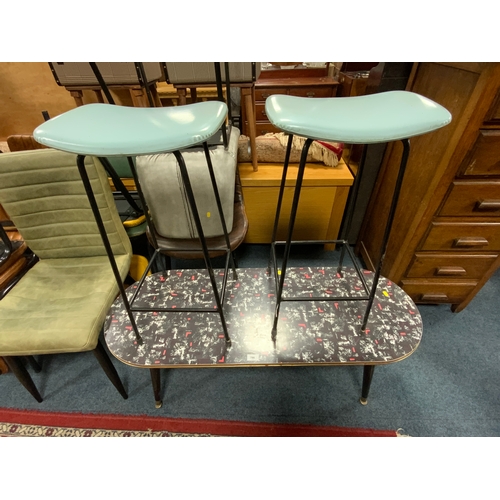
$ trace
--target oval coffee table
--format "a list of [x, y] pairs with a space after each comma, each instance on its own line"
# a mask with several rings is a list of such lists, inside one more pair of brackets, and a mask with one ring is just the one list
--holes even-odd
[[[125, 307], [121, 298], [117, 298], [109, 312], [104, 331], [107, 344], [112, 354], [123, 363], [134, 367], [151, 369], [156, 407], [162, 404], [159, 369], [164, 368], [238, 367], [362, 365], [364, 369], [361, 403], [366, 405], [374, 366], [400, 361], [411, 355], [419, 345], [422, 334], [421, 316], [412, 300], [401, 288], [381, 276], [366, 331], [359, 332], [366, 305], [361, 301], [315, 301], [283, 302], [280, 317], [280, 334], [274, 343], [270, 334], [274, 316], [276, 287], [274, 277], [262, 268], [243, 268], [238, 270], [238, 281], [228, 281], [224, 307], [228, 329], [233, 345], [228, 349], [220, 323], [208, 312], [183, 313], [161, 312], [160, 309], [205, 308], [216, 307], [211, 290], [208, 273], [204, 270], [175, 270], [157, 273], [146, 278], [134, 303], [134, 309], [146, 308], [145, 312], [135, 312], [135, 318], [143, 343], [137, 342]], [[284, 288], [284, 297], [287, 293], [306, 298], [314, 291], [327, 297], [333, 294], [363, 296], [364, 290], [355, 268], [345, 268], [340, 278], [335, 267], [289, 267]], [[363, 271], [367, 283], [371, 283], [374, 275], [371, 271]], [[130, 299], [137, 287], [137, 283], [128, 288], [126, 292]], [[216, 276], [220, 283], [224, 271], [218, 269]]]

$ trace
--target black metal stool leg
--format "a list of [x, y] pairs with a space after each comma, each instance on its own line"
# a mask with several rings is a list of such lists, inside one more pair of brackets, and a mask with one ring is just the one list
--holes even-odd
[[90, 62], [89, 64], [96, 78], [108, 101], [108, 103], [114, 105], [115, 103], [113, 98], [108, 88], [96, 63], [94, 62]]
[[350, 190], [347, 205], [346, 215], [344, 217], [344, 222], [339, 239], [343, 241], [340, 254], [339, 263], [337, 269], [337, 273], [341, 275], [343, 261], [345, 254], [345, 247], [349, 244], [348, 240], [349, 234], [353, 219], [355, 208], [361, 182], [362, 174], [367, 152], [367, 146], [365, 145], [363, 150], [362, 157], [359, 163], [359, 167], [354, 178], [354, 184]]
[[19, 381], [40, 404], [43, 400], [31, 377], [19, 357], [9, 356], [2, 356], [9, 368], [14, 374]]
[[[174, 154], [178, 162], [179, 167], [189, 203], [202, 248], [206, 267], [208, 272], [212, 287], [223, 330], [227, 346], [231, 345], [231, 341], [228, 332], [223, 310], [221, 297], [218, 291], [214, 273], [200, 218], [191, 184], [185, 162], [180, 151], [175, 151]], [[225, 280], [222, 289], [223, 287], [223, 293], [225, 288]], [[225, 278], [227, 280], [227, 272]]]
[[364, 365], [363, 376], [362, 394], [359, 402], [363, 405], [367, 405], [368, 401], [367, 400], [374, 371], [375, 365]]
[[232, 252], [231, 250], [229, 237], [221, 202], [220, 196], [212, 163], [210, 156], [210, 153], [208, 148], [208, 144], [204, 141], [203, 145], [208, 168], [212, 185], [222, 227], [226, 245], [229, 253], [230, 261], [232, 266], [233, 274], [233, 279], [236, 280], [237, 276], [235, 264]]
[[366, 328], [369, 316], [374, 299], [380, 275], [388, 244], [389, 237], [393, 222], [405, 171], [410, 151], [410, 142], [407, 138], [401, 141], [403, 144], [403, 152], [401, 160], [400, 167], [389, 212], [386, 226], [381, 246], [382, 250], [380, 259], [376, 269], [371, 290], [361, 328], [363, 332]]
[[300, 195], [308, 151], [313, 139], [307, 139], [303, 147], [300, 160], [291, 210], [289, 222], [288, 231], [285, 247], [281, 271], [281, 275], [279, 277], [279, 283], [277, 292], [275, 313], [272, 331], [272, 340], [276, 340], [277, 330], [277, 325], [282, 297], [283, 288], [290, 251], [293, 232]]
[[274, 255], [274, 246], [273, 246], [276, 241], [283, 196], [286, 182], [286, 179], [293, 140], [293, 136], [294, 135], [290, 134], [288, 140], [282, 174], [282, 176], [278, 198], [273, 230], [271, 241], [271, 251], [268, 264], [267, 273], [270, 274], [271, 270], [271, 263], [275, 262]]
[[138, 344], [142, 344], [143, 342], [138, 330], [125, 290], [114, 256], [98, 206], [97, 202], [94, 195], [84, 162], [86, 156], [82, 155], [77, 155], [77, 166], [96, 222], [116, 281], [130, 321]]
[[157, 409], [161, 408], [163, 403], [161, 397], [161, 373], [159, 368], [151, 368], [150, 371], [155, 401], [155, 406]]
[[113, 364], [100, 340], [99, 340], [97, 345], [93, 352], [93, 353], [109, 379], [124, 399], [128, 399], [128, 396], [116, 370]]

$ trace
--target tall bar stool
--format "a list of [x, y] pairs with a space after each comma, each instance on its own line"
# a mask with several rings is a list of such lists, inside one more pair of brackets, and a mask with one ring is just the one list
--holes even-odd
[[[404, 91], [393, 91], [356, 97], [311, 99], [285, 95], [272, 95], [266, 101], [266, 113], [271, 123], [289, 135], [272, 239], [269, 273], [273, 265], [276, 284], [276, 306], [271, 339], [276, 340], [280, 306], [283, 301], [366, 301], [367, 305], [361, 323], [361, 331], [365, 331], [375, 296], [385, 253], [410, 150], [409, 138], [436, 130], [450, 123], [451, 115], [444, 107], [418, 94]], [[354, 256], [346, 238], [349, 233], [362, 171], [358, 171], [351, 193], [346, 219], [340, 240], [314, 241], [314, 243], [335, 243], [341, 246], [341, 253], [337, 270], [337, 277], [342, 278], [342, 266], [346, 248], [349, 253], [360, 281], [361, 293], [354, 295], [343, 292], [338, 295], [318, 296], [310, 293], [308, 297], [290, 296], [283, 297], [283, 293], [291, 245], [301, 243], [313, 243], [292, 240], [295, 221], [308, 150], [313, 140], [333, 141], [351, 144], [369, 144], [399, 141], [403, 142], [403, 154], [391, 204], [387, 216], [380, 261], [376, 267], [371, 287], [367, 281]], [[286, 241], [276, 242], [277, 227], [280, 215], [293, 135], [297, 135], [306, 138], [301, 155], [291, 209]], [[281, 270], [277, 267], [276, 244], [285, 244]]]
[[[164, 108], [142, 108], [119, 106], [104, 103], [83, 105], [47, 121], [36, 128], [33, 135], [36, 141], [49, 147], [76, 154], [76, 162], [115, 277], [137, 342], [141, 345], [142, 339], [134, 318], [133, 312], [213, 312], [219, 314], [226, 345], [231, 346], [222, 306], [224, 299], [230, 262], [235, 276], [235, 266], [230, 247], [229, 239], [208, 147], [207, 141], [219, 131], [226, 118], [227, 104], [216, 101], [208, 101], [184, 106]], [[150, 308], [133, 305], [151, 267], [160, 254], [159, 246], [154, 236], [156, 232], [140, 184], [132, 157], [142, 155], [149, 155], [172, 152], [176, 158], [199, 239], [214, 295], [216, 306], [212, 308], [191, 307]], [[94, 195], [83, 160], [87, 156], [102, 157], [125, 156], [128, 160], [150, 231], [155, 251], [132, 296], [128, 298], [119, 274], [106, 231], [106, 222], [102, 220], [99, 208], [99, 202]], [[181, 151], [202, 143], [226, 244], [226, 265], [220, 293], [218, 288], [190, 179]]]

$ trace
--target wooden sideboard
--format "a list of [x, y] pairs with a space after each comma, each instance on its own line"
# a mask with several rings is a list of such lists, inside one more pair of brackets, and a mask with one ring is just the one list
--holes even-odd
[[[500, 264], [500, 63], [419, 63], [410, 79], [407, 89], [433, 99], [452, 112], [452, 123], [438, 131], [412, 139], [410, 157], [381, 274], [401, 285], [416, 303], [450, 303], [455, 313], [464, 309]], [[400, 143], [388, 147], [360, 232], [356, 248], [371, 269], [379, 259], [383, 227], [380, 223], [387, 212], [402, 151]]]
[[[337, 167], [328, 167], [319, 163], [306, 165], [294, 233], [294, 240], [324, 240], [337, 238], [344, 211], [349, 189], [353, 182], [353, 177], [342, 159]], [[239, 163], [239, 168], [246, 211], [249, 223], [249, 227], [245, 243], [270, 243], [271, 239], [283, 166], [279, 164], [259, 164], [259, 170], [255, 172], [250, 163]], [[291, 164], [288, 171], [281, 216], [278, 231], [278, 240], [285, 240], [298, 166]], [[329, 245], [327, 249], [332, 249], [334, 245]]]

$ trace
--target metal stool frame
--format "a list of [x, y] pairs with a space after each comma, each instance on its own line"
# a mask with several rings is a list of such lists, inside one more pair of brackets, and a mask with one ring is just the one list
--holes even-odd
[[[271, 243], [271, 253], [268, 268], [268, 274], [273, 266], [276, 286], [276, 304], [272, 332], [272, 340], [275, 341], [277, 336], [277, 325], [281, 303], [287, 301], [368, 301], [361, 326], [361, 331], [365, 330], [373, 303], [385, 255], [408, 159], [410, 150], [410, 139], [402, 139], [403, 152], [389, 212], [381, 246], [382, 250], [381, 257], [375, 271], [372, 284], [370, 288], [358, 264], [347, 239], [352, 222], [356, 202], [359, 191], [360, 182], [366, 150], [365, 148], [354, 183], [350, 190], [345, 222], [340, 240], [318, 240], [292, 241], [294, 227], [299, 201], [308, 151], [313, 139], [307, 138], [302, 150], [294, 192], [286, 240], [282, 241], [276, 241], [277, 232], [293, 139], [293, 135], [289, 134], [278, 199]], [[340, 275], [346, 248], [364, 288], [365, 294], [361, 296], [295, 297], [283, 297], [283, 290], [291, 247], [292, 244], [313, 244], [311, 243], [334, 244], [341, 245], [341, 254], [336, 272]], [[285, 246], [281, 269], [279, 271], [275, 247], [279, 244]]]
[[[176, 158], [187, 197], [192, 216], [194, 220], [214, 295], [216, 307], [211, 309], [205, 308], [154, 308], [134, 307], [134, 303], [153, 264], [158, 258], [161, 252], [156, 239], [154, 226], [139, 180], [135, 166], [131, 157], [127, 157], [134, 179], [138, 195], [141, 202], [155, 250], [143, 274], [131, 299], [128, 299], [114, 257], [112, 250], [84, 163], [85, 155], [77, 155], [77, 165], [88, 198], [105, 248], [123, 301], [135, 335], [136, 341], [141, 345], [142, 339], [133, 315], [134, 312], [213, 312], [219, 314], [226, 343], [229, 348], [231, 344], [223, 311], [223, 304], [225, 297], [229, 268], [230, 264], [233, 272], [233, 279], [238, 279], [233, 255], [230, 246], [230, 242], [219, 193], [207, 142], [202, 143], [224, 236], [226, 248], [208, 248], [205, 237], [186, 165], [181, 151], [172, 151]], [[226, 251], [226, 258], [221, 289], [219, 293], [215, 277], [214, 270], [209, 253], [211, 251]], [[115, 104], [95, 63], [91, 63], [93, 69], [110, 104]], [[109, 162], [105, 162], [106, 170], [113, 169]], [[163, 266], [163, 271], [167, 270]]]

